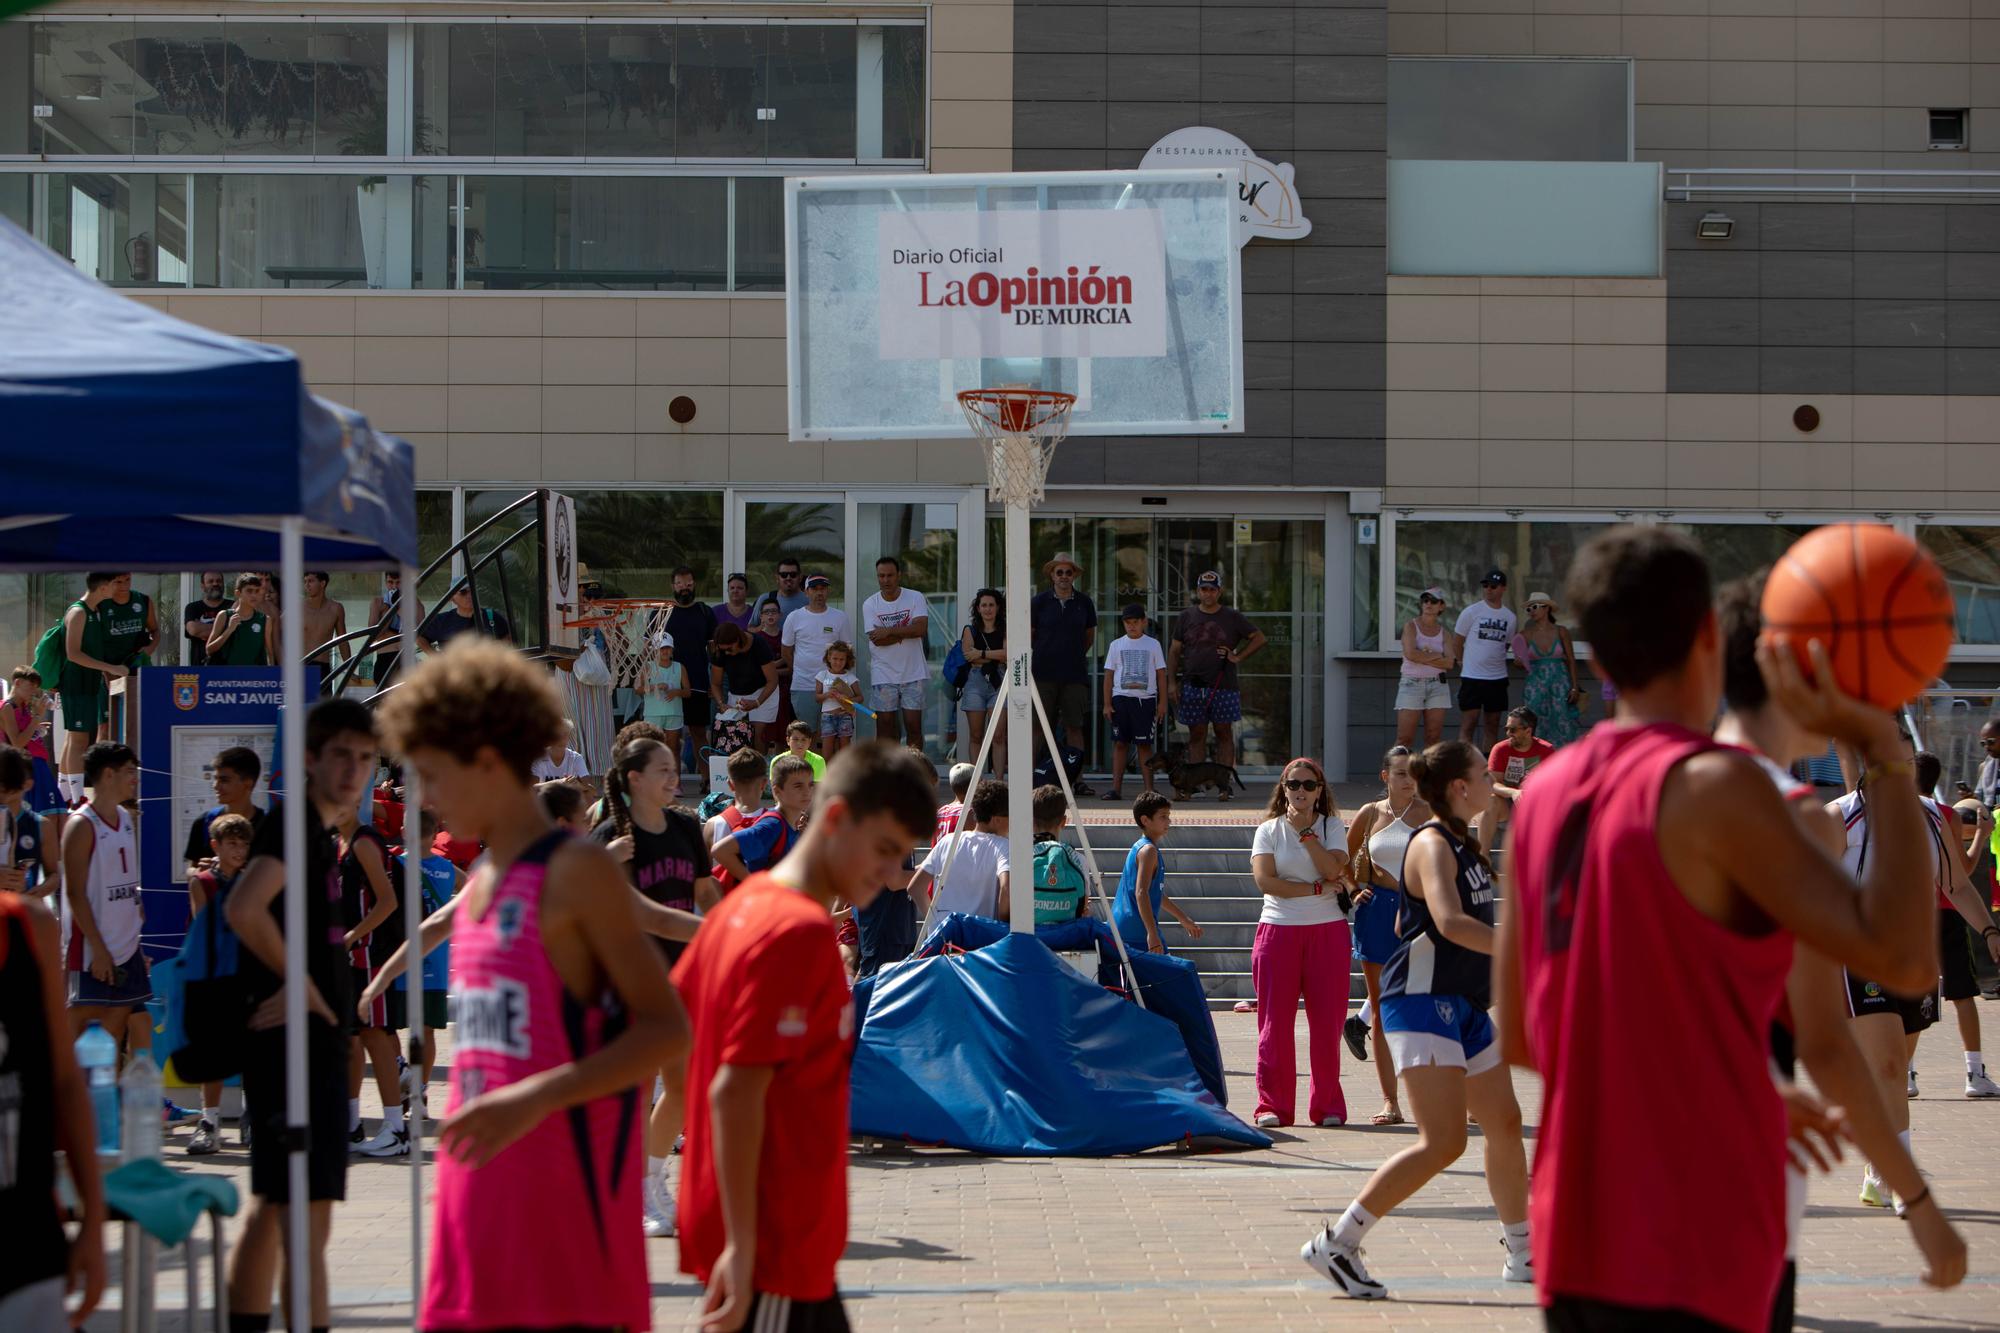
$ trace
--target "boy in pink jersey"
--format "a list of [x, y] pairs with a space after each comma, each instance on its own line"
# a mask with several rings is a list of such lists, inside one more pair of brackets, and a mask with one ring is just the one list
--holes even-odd
[[[1541, 1071], [1545, 1108], [1530, 1187], [1538, 1291], [1552, 1330], [1719, 1327], [1753, 1333], [1766, 1329], [1784, 1268], [1787, 1110], [1771, 1077], [1770, 1029], [1791, 971], [1793, 937], [1832, 958], [1880, 969], [1889, 985], [1922, 986], [1937, 971], [1922, 818], [1893, 717], [1840, 694], [1822, 647], [1812, 645], [1816, 684], [1808, 684], [1788, 644], [1766, 641], [1757, 654], [1773, 700], [1804, 729], [1857, 747], [1869, 768], [1883, 848], [1860, 885], [1804, 831], [1752, 754], [1710, 740], [1722, 679], [1722, 652], [1705, 560], [1690, 540], [1668, 528], [1620, 526], [1596, 538], [1577, 555], [1567, 593], [1600, 668], [1620, 689], [1619, 715], [1545, 762], [1516, 805], [1512, 886], [1495, 963], [1495, 991], [1506, 1058]], [[1729, 1107], [1688, 1134], [1688, 1106]]]
[[502, 644], [469, 637], [411, 672], [379, 710], [384, 740], [422, 775], [425, 794], [451, 828], [486, 845], [486, 860], [455, 899], [426, 923], [423, 943], [448, 927], [453, 941], [457, 1038], [437, 1169], [433, 1253], [417, 1323], [428, 1330], [558, 1327], [650, 1328], [650, 1293], [640, 1221], [642, 1121], [638, 1084], [684, 1057], [688, 1027], [658, 951], [646, 942], [622, 868], [601, 848], [553, 827], [543, 814], [530, 779], [531, 766], [557, 737], [564, 714], [547, 676]]

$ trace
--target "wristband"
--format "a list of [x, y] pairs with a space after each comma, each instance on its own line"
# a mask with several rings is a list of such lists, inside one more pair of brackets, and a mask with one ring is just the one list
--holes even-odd
[[2000, 935], [2000, 927], [1990, 925], [1982, 931], [1982, 939], [1996, 935]]
[[1309, 828], [1298, 835], [1299, 839], [1302, 843], [1309, 840], [1317, 841], [1317, 835], [1315, 831]]
[[1314, 880], [1312, 887], [1312, 895], [1319, 896], [1323, 895], [1324, 889], [1324, 880]]
[[1906, 1218], [1909, 1213], [1919, 1205], [1931, 1200], [1931, 1190], [1928, 1185], [1916, 1196], [1903, 1202], [1899, 1216]]
[[1866, 787], [1883, 778], [1900, 774], [1914, 777], [1915, 771], [1914, 760], [1892, 760], [1870, 765], [1863, 772], [1858, 783], [1858, 787]]

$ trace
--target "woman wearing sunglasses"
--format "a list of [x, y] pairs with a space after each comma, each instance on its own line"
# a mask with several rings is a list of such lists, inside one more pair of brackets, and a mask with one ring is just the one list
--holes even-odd
[[1265, 822], [1257, 829], [1252, 846], [1252, 874], [1264, 898], [1252, 953], [1252, 980], [1257, 1002], [1256, 1124], [1268, 1128], [1294, 1124], [1296, 1106], [1296, 1028], [1299, 999], [1303, 996], [1309, 1032], [1308, 1121], [1325, 1128], [1345, 1125], [1347, 1108], [1339, 1080], [1342, 1033], [1349, 998], [1350, 938], [1345, 880], [1349, 860], [1343, 827], [1319, 765], [1301, 757], [1288, 763], [1272, 792]]

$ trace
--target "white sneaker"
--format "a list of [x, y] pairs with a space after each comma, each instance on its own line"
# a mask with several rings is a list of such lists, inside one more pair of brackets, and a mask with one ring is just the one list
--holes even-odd
[[1915, 1100], [1919, 1095], [1917, 1077], [1914, 1069], [1908, 1069], [1906, 1079], [1906, 1098]]
[[677, 1224], [677, 1202], [674, 1195], [657, 1176], [647, 1174], [642, 1190], [643, 1228], [646, 1235], [653, 1238], [676, 1236]]
[[1281, 1124], [1280, 1116], [1272, 1112], [1266, 1112], [1256, 1115], [1255, 1122], [1258, 1128], [1278, 1128]]
[[1346, 1122], [1343, 1116], [1337, 1115], [1331, 1115], [1321, 1119], [1318, 1123], [1321, 1128], [1343, 1128]]
[[1989, 1098], [2000, 1097], [2000, 1084], [1996, 1084], [1985, 1072], [1974, 1074], [1968, 1074], [1965, 1085], [1964, 1095], [1969, 1098]]
[[1503, 1237], [1501, 1242], [1506, 1249], [1506, 1257], [1501, 1278], [1502, 1282], [1523, 1283], [1531, 1283], [1534, 1279], [1531, 1249], [1517, 1250], [1508, 1245]]
[[390, 1129], [386, 1124], [373, 1138], [352, 1147], [354, 1153], [373, 1158], [391, 1158], [408, 1156], [410, 1152], [410, 1142], [408, 1132], [402, 1129]]
[[1334, 1240], [1332, 1225], [1327, 1225], [1301, 1248], [1300, 1257], [1307, 1265], [1328, 1278], [1347, 1296], [1359, 1299], [1382, 1299], [1387, 1295], [1386, 1287], [1369, 1275], [1363, 1262], [1360, 1248], [1342, 1245]]

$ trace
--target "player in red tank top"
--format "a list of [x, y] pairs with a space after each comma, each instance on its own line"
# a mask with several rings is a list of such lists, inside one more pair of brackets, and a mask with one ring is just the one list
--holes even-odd
[[[685, 1056], [688, 1024], [658, 951], [648, 941], [623, 870], [605, 849], [552, 829], [531, 784], [531, 766], [558, 734], [563, 712], [547, 676], [506, 646], [484, 640], [460, 643], [410, 672], [378, 713], [384, 740], [422, 776], [424, 794], [453, 829], [486, 845], [485, 861], [460, 894], [426, 921], [419, 944], [434, 943], [463, 918], [467, 968], [480, 964], [473, 1011], [460, 1013], [461, 1060], [454, 1066], [451, 1109], [440, 1131], [433, 1255], [418, 1322], [423, 1328], [461, 1330], [570, 1324], [649, 1328], [650, 1295], [640, 1223], [640, 1143], [633, 1089]], [[382, 970], [407, 960], [407, 945]]]
[[[1934, 933], [1921, 863], [1922, 815], [1892, 717], [1839, 694], [1823, 652], [1815, 648], [1817, 685], [1808, 685], [1788, 647], [1768, 644], [1758, 658], [1776, 700], [1807, 730], [1855, 745], [1870, 766], [1885, 850], [1859, 887], [1798, 825], [1757, 760], [1706, 735], [1719, 701], [1721, 648], [1705, 560], [1689, 539], [1667, 528], [1623, 526], [1594, 538], [1573, 563], [1567, 596], [1602, 671], [1620, 689], [1619, 716], [1549, 760], [1516, 807], [1511, 893], [1496, 965], [1496, 995], [1508, 1059], [1540, 1070], [1546, 1093], [1531, 1188], [1537, 1288], [1554, 1330], [1713, 1326], [1758, 1333], [1767, 1326], [1784, 1264], [1786, 1112], [1770, 1076], [1769, 1026], [1782, 1000], [1795, 937], [1839, 961], [1866, 958], [1895, 985], [1922, 985], [1935, 964]], [[1686, 1132], [1691, 1107], [1712, 1110], [1697, 1135]], [[1728, 1182], [1727, 1207], [1717, 1207], [1716, 1181]]]
[[[1925, 1187], [1907, 1143], [1898, 1135], [1893, 1113], [1908, 1106], [1900, 1096], [1888, 1103], [1855, 1039], [1843, 969], [1814, 948], [1797, 946], [1772, 1042], [1780, 1074], [1792, 1079], [1791, 1055], [1806, 1066], [1817, 1089], [1844, 1109], [1847, 1134], [1893, 1189], [1907, 1198], [1919, 1198]], [[1827, 738], [1807, 732], [1784, 709], [1774, 706], [1754, 655], [1763, 624], [1760, 608], [1763, 579], [1757, 577], [1735, 580], [1720, 591], [1717, 611], [1723, 651], [1725, 714], [1714, 733], [1717, 740], [1757, 754], [1803, 832], [1834, 858], [1843, 855], [1846, 840], [1842, 821], [1819, 801], [1815, 787], [1795, 780], [1783, 766], [1826, 753]], [[1947, 1288], [1964, 1277], [1966, 1245], [1934, 1201], [1905, 1215], [1925, 1264], [1924, 1281]], [[1805, 1181], [1801, 1152], [1796, 1152], [1788, 1178], [1788, 1261], [1770, 1329], [1792, 1328], [1798, 1234], [1804, 1211]], [[1806, 1096], [1793, 1085], [1785, 1089], [1788, 1102]], [[1824, 1155], [1813, 1149], [1819, 1169], [1826, 1170]]]

